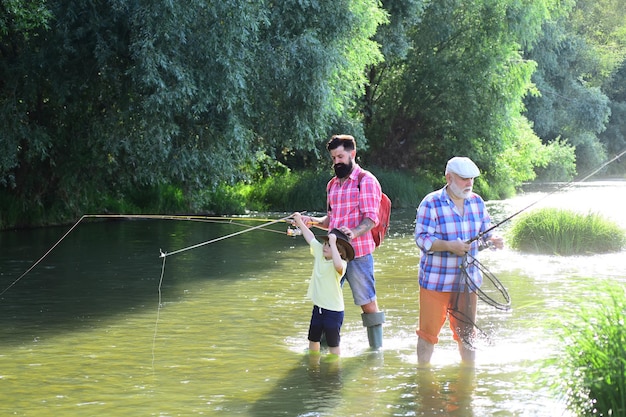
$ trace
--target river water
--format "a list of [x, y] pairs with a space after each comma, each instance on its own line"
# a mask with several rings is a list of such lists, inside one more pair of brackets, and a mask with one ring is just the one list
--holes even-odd
[[[446, 325], [429, 371], [417, 369], [415, 328], [418, 316], [417, 251], [412, 236], [414, 210], [393, 211], [391, 234], [375, 254], [379, 304], [386, 313], [382, 350], [370, 351], [358, 308], [353, 305], [349, 288], [345, 288], [346, 312], [342, 336], [342, 357], [340, 361], [315, 360], [304, 354], [311, 306], [305, 295], [312, 263], [303, 237], [287, 237], [285, 222], [247, 231], [264, 223], [260, 220], [223, 223], [155, 219], [110, 221], [83, 220], [26, 275], [22, 275], [68, 231], [69, 227], [0, 232], [0, 345], [0, 415], [33, 416], [342, 416], [569, 416], [560, 395], [549, 390], [546, 380], [558, 371], [545, 364], [545, 360], [559, 355], [562, 345], [558, 336], [559, 316], [584, 301], [602, 300], [597, 283], [609, 281], [622, 286], [626, 280], [622, 253], [581, 257], [536, 256], [509, 250], [481, 252], [482, 262], [507, 288], [512, 300], [512, 311], [504, 312], [480, 304], [479, 322], [491, 332], [493, 343], [479, 348], [475, 368], [461, 367], [456, 349]], [[488, 203], [496, 221], [529, 205], [558, 207], [601, 213], [626, 228], [623, 211], [615, 197], [626, 192], [626, 181], [587, 183], [556, 193], [529, 192], [509, 200]], [[164, 257], [159, 256], [238, 232], [244, 233]], [[266, 213], [262, 217], [276, 220], [286, 214]], [[505, 236], [509, 221], [498, 228]]]

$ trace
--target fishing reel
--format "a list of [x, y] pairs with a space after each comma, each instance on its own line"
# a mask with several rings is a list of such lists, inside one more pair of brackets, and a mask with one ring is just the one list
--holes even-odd
[[481, 251], [486, 250], [484, 249], [489, 249], [495, 252], [496, 248], [494, 244], [491, 240], [484, 240], [480, 239], [478, 242], [478, 250]]
[[294, 227], [288, 226], [287, 231], [287, 236], [291, 236], [293, 237], [302, 235], [302, 231], [297, 227]]

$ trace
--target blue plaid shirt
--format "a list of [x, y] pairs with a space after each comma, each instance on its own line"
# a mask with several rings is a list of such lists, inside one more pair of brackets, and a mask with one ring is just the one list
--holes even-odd
[[[434, 241], [438, 239], [467, 241], [474, 238], [489, 228], [491, 221], [483, 200], [479, 195], [473, 193], [464, 200], [464, 214], [462, 218], [444, 187], [427, 195], [422, 201], [417, 209], [415, 235], [415, 242], [421, 250], [419, 273], [419, 284], [426, 289], [442, 292], [460, 292], [465, 290], [464, 282], [461, 278], [461, 263], [464, 258], [447, 251], [443, 252], [434, 252], [430, 250]], [[469, 275], [478, 288], [482, 283], [482, 276], [478, 268], [470, 264], [467, 270]], [[476, 256], [478, 252], [478, 241], [474, 241], [469, 252], [469, 260]], [[490, 237], [489, 233], [481, 237], [484, 241]]]

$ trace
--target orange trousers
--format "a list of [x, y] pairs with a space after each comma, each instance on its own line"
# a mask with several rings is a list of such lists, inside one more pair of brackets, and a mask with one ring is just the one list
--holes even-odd
[[475, 328], [477, 297], [476, 292], [441, 292], [428, 290], [420, 286], [420, 295], [419, 304], [420, 308], [418, 329], [416, 331], [417, 335], [432, 344], [437, 344], [439, 340], [439, 335], [448, 317], [450, 326], [453, 333], [454, 340], [459, 341], [473, 336], [475, 332]]

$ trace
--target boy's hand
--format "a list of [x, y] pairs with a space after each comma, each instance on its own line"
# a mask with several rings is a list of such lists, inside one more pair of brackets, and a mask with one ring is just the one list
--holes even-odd
[[336, 235], [331, 233], [331, 234], [328, 235], [328, 239], [330, 244], [336, 245], [337, 237]]

